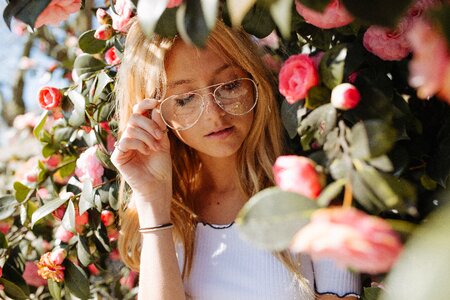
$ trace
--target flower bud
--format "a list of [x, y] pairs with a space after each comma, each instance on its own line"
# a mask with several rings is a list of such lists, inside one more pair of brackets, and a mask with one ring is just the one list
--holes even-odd
[[99, 23], [99, 24], [103, 25], [108, 24], [112, 24], [112, 19], [111, 17], [104, 9], [100, 8], [96, 10], [96, 16]]
[[112, 212], [108, 210], [103, 210], [101, 213], [101, 220], [103, 224], [107, 227], [114, 223], [114, 216], [113, 212]]
[[67, 252], [66, 250], [61, 248], [56, 248], [58, 249], [53, 250], [50, 255], [50, 259], [54, 264], [61, 265], [66, 257], [67, 256]]
[[61, 102], [62, 96], [62, 95], [59, 89], [52, 87], [44, 87], [39, 90], [38, 95], [38, 99], [40, 107], [46, 110], [51, 110], [51, 109], [59, 106]]
[[63, 242], [68, 243], [74, 235], [72, 232], [67, 230], [61, 225], [62, 226], [59, 226], [55, 234], [56, 239], [58, 239], [62, 241]]
[[355, 108], [361, 99], [361, 95], [356, 87], [349, 83], [343, 83], [333, 88], [331, 95], [331, 102], [333, 106], [339, 109], [343, 110], [347, 110]]
[[112, 26], [109, 24], [106, 24], [102, 25], [98, 28], [97, 29], [94, 34], [94, 37], [99, 40], [107, 40], [111, 38], [114, 32]]

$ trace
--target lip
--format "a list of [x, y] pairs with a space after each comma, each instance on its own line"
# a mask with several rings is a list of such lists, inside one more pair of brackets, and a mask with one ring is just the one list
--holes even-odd
[[224, 138], [230, 135], [234, 130], [234, 126], [225, 126], [227, 127], [223, 127], [216, 129], [205, 135], [205, 137], [210, 138]]

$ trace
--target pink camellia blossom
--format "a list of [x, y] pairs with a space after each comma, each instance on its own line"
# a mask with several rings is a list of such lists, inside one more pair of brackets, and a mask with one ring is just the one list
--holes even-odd
[[172, 8], [180, 6], [183, 2], [183, 0], [169, 0], [169, 1], [166, 7], [168, 8]]
[[81, 0], [52, 0], [49, 4], [39, 16], [36, 21], [34, 25], [35, 28], [39, 28], [43, 25], [58, 25], [62, 21], [66, 20], [70, 14], [74, 13], [80, 10], [81, 6]]
[[114, 213], [108, 210], [103, 210], [101, 213], [101, 220], [103, 224], [107, 227], [113, 224], [114, 222], [115, 216], [114, 218]]
[[105, 59], [108, 64], [113, 66], [119, 64], [121, 60], [119, 60], [121, 59], [117, 56], [115, 47], [110, 47], [105, 53]]
[[53, 263], [57, 265], [61, 265], [66, 257], [67, 257], [67, 252], [66, 250], [61, 248], [56, 248], [58, 249], [53, 250], [50, 255], [50, 259]]
[[21, 115], [17, 115], [14, 119], [13, 123], [13, 127], [17, 129], [18, 130], [22, 130], [26, 128], [33, 129], [36, 125], [39, 119], [39, 116], [32, 112], [28, 112], [26, 113]]
[[133, 11], [132, 7], [131, 0], [117, 0], [115, 3], [115, 10], [117, 14], [114, 13], [111, 15], [112, 19], [112, 25], [115, 30], [116, 30], [127, 33], [129, 25], [130, 21], [133, 16]]
[[416, 0], [410, 7], [406, 13], [406, 17], [413, 17], [413, 18], [417, 17], [421, 17], [425, 11], [434, 6], [438, 4], [439, 4], [440, 0]]
[[408, 35], [409, 40], [413, 51], [413, 58], [409, 64], [409, 69], [410, 73], [409, 82], [412, 87], [417, 88], [417, 96], [424, 99], [437, 94], [443, 99], [450, 103], [450, 94], [449, 90], [450, 80], [450, 51], [447, 46], [445, 38], [435, 29], [425, 21], [419, 20], [414, 25]]
[[97, 146], [92, 146], [83, 152], [78, 159], [76, 163], [76, 168], [75, 173], [81, 182], [87, 180], [91, 181], [94, 186], [100, 184], [102, 181], [102, 177], [104, 173], [104, 168], [99, 160], [96, 155]]
[[110, 24], [112, 23], [112, 19], [111, 17], [104, 9], [100, 8], [96, 10], [96, 17], [98, 22], [102, 25], [106, 24]]
[[96, 276], [100, 275], [100, 272], [97, 267], [93, 264], [89, 264], [88, 267], [88, 269], [92, 275]]
[[43, 279], [38, 273], [38, 267], [34, 262], [28, 261], [25, 264], [25, 270], [24, 268], [23, 278], [27, 284], [31, 286], [38, 287], [47, 285], [47, 280]]
[[137, 282], [136, 280], [138, 276], [138, 273], [134, 271], [130, 271], [128, 275], [120, 279], [120, 283], [121, 285], [126, 287], [131, 290], [135, 286]]
[[113, 242], [118, 240], [119, 236], [119, 231], [117, 229], [109, 227], [107, 230], [107, 234], [110, 242]]
[[373, 274], [388, 272], [397, 259], [402, 250], [402, 245], [398, 237], [389, 224], [383, 219], [373, 216], [368, 215], [354, 208], [335, 207], [331, 208], [319, 209], [313, 213], [310, 223], [301, 229], [294, 237], [291, 244], [290, 249], [295, 252], [301, 252], [309, 254], [314, 259], [322, 259], [326, 258], [335, 260], [337, 264], [343, 267], [351, 268], [361, 272]]
[[350, 15], [342, 4], [339, 0], [333, 0], [330, 2], [322, 13], [309, 8], [305, 6], [298, 0], [295, 3], [298, 14], [302, 16], [305, 20], [307, 22], [317, 27], [324, 29], [336, 28], [339, 27], [344, 26], [352, 22], [354, 18]]
[[[65, 267], [60, 264], [56, 263], [55, 262], [52, 258], [52, 254], [51, 252], [47, 252], [41, 256], [40, 260], [37, 264], [38, 269], [38, 273], [42, 278], [47, 279], [52, 279], [57, 282], [61, 282], [64, 281], [64, 273]], [[59, 261], [58, 259], [55, 261]]]
[[363, 41], [364, 47], [370, 52], [382, 59], [388, 61], [396, 61], [401, 60], [407, 56], [411, 51], [409, 42], [407, 39], [406, 34], [410, 26], [410, 19], [406, 18], [397, 25], [397, 26], [394, 30], [387, 28], [376, 26], [370, 26], [364, 34]]
[[39, 173], [39, 170], [37, 169], [32, 169], [25, 173], [25, 180], [29, 183], [33, 183], [37, 182]]
[[63, 158], [62, 155], [58, 154], [54, 154], [49, 157], [43, 160], [44, 165], [46, 166], [48, 170], [54, 170], [61, 162]]
[[48, 190], [44, 187], [38, 189], [36, 194], [42, 199], [50, 199], [51, 197], [51, 196]]
[[319, 76], [313, 60], [305, 54], [291, 55], [284, 63], [279, 74], [279, 91], [286, 99], [288, 103], [292, 104], [306, 97], [309, 90], [319, 83]]
[[349, 83], [342, 83], [333, 88], [331, 95], [331, 102], [333, 106], [339, 109], [343, 110], [347, 110], [352, 109], [357, 106], [361, 98], [359, 90], [353, 85]]
[[5, 235], [6, 235], [11, 227], [12, 223], [12, 221], [3, 220], [1, 221], [0, 222], [0, 232], [4, 234]]
[[112, 26], [109, 24], [104, 24], [97, 28], [94, 34], [94, 37], [99, 40], [106, 40], [110, 39], [113, 35], [114, 32]]
[[311, 160], [305, 157], [292, 155], [278, 157], [273, 167], [273, 170], [276, 184], [282, 189], [300, 194], [313, 199], [318, 197], [322, 188], [322, 179], [315, 167], [315, 163]]
[[63, 242], [67, 243], [71, 240], [74, 235], [75, 234], [66, 229], [61, 225], [60, 225], [57, 230], [55, 234], [55, 238], [60, 240]]
[[39, 90], [38, 95], [38, 99], [40, 107], [46, 110], [50, 110], [59, 106], [61, 102], [62, 96], [61, 92], [57, 88], [51, 87], [44, 87]]

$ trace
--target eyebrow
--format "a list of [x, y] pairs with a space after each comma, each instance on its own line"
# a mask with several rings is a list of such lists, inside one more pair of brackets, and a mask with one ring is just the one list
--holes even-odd
[[[172, 82], [171, 81], [168, 85], [169, 88], [173, 88], [180, 85], [191, 83], [193, 81], [190, 79], [182, 79]], [[233, 65], [229, 63], [225, 63], [225, 64], [216, 69], [213, 73], [214, 75], [218, 75], [218, 74], [232, 66]]]

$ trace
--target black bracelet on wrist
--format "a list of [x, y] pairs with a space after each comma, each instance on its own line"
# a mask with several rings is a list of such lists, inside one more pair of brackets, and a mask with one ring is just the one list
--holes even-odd
[[172, 228], [174, 226], [173, 223], [165, 223], [167, 224], [163, 224], [151, 227], [147, 227], [139, 228], [139, 232], [142, 233], [148, 233]]

